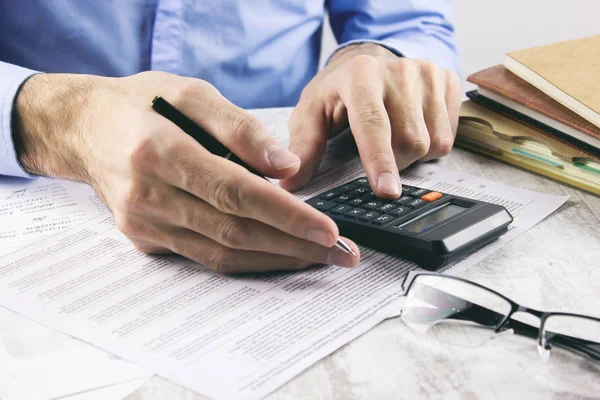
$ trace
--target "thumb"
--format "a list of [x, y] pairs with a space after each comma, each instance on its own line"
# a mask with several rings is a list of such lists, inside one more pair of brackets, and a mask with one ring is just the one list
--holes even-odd
[[300, 160], [300, 168], [294, 175], [279, 182], [280, 186], [285, 189], [291, 191], [299, 189], [306, 185], [315, 173], [326, 150], [327, 142], [327, 124], [323, 112], [311, 112], [299, 105], [293, 112], [289, 122], [290, 138], [290, 151], [297, 155]]
[[205, 101], [183, 101], [178, 105], [186, 116], [204, 129], [219, 142], [229, 149], [236, 156], [231, 156], [232, 160], [238, 158], [255, 170], [271, 178], [285, 178], [294, 174], [300, 166], [300, 161], [298, 157], [285, 148], [271, 136], [262, 123], [257, 117], [233, 104], [220, 95], [217, 90], [211, 87], [206, 88], [202, 86], [205, 90], [197, 95]]

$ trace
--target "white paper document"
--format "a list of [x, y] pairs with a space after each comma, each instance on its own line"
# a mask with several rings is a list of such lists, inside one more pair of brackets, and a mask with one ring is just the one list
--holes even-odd
[[[82, 224], [75, 226], [0, 259], [0, 304], [53, 328], [84, 340], [202, 394], [217, 399], [249, 399], [263, 397], [317, 361], [385, 319], [399, 314], [400, 285], [407, 270], [415, 267], [413, 263], [362, 248], [362, 262], [354, 269], [324, 266], [294, 273], [272, 273], [259, 275], [227, 276], [214, 273], [188, 260], [173, 256], [148, 256], [137, 252], [124, 235], [119, 232], [110, 213], [105, 213]], [[515, 218], [514, 226], [504, 237], [457, 264], [456, 269], [466, 268], [534, 225], [561, 205], [567, 198], [515, 189], [461, 173], [444, 171], [432, 165], [422, 165], [402, 174], [404, 183], [475, 198], [505, 205]], [[348, 145], [340, 142], [328, 155], [311, 187], [298, 195], [304, 198], [363, 174], [360, 164]]]
[[89, 186], [82, 184], [59, 180], [38, 178], [34, 180], [27, 180], [15, 178], [0, 177], [0, 256], [24, 246], [43, 237], [59, 232], [107, 210], [103, 203]]
[[17, 400], [54, 399], [69, 395], [112, 385], [129, 380], [148, 376], [147, 372], [136, 366], [86, 343], [50, 329], [15, 314], [0, 307], [0, 400]]
[[[55, 331], [0, 307], [0, 400], [23, 399], [51, 399], [148, 376], [148, 372], [84, 342]], [[70, 182], [48, 179], [27, 180], [10, 178], [0, 178], [0, 256], [81, 223], [107, 210], [89, 186]]]

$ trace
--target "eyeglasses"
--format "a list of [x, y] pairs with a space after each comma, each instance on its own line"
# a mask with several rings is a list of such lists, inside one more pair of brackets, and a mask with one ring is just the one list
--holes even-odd
[[401, 317], [407, 325], [417, 331], [423, 332], [440, 323], [456, 323], [469, 326], [471, 334], [477, 328], [486, 333], [473, 335], [457, 335], [468, 345], [477, 346], [496, 335], [508, 332], [537, 339], [538, 350], [543, 360], [548, 360], [552, 347], [556, 346], [577, 353], [595, 361], [600, 361], [600, 319], [584, 315], [559, 312], [545, 312], [523, 306], [495, 291], [473, 282], [453, 276], [415, 271], [411, 271], [402, 284], [405, 296]]

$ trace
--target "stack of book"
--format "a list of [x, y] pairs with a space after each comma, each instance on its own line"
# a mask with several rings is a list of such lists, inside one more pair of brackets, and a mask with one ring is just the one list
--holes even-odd
[[467, 93], [469, 100], [463, 103], [456, 142], [459, 147], [467, 148], [600, 195], [600, 35], [545, 46], [508, 53], [504, 63], [473, 74], [466, 79], [477, 85], [478, 89]]

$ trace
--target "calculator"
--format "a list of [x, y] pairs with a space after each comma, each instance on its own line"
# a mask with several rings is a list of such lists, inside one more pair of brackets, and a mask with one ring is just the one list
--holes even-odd
[[456, 196], [422, 188], [402, 184], [402, 194], [398, 199], [392, 200], [377, 198], [371, 190], [367, 178], [363, 177], [326, 191], [307, 200], [308, 204], [330, 216], [337, 224], [341, 234], [353, 240], [358, 244], [393, 254], [415, 262], [424, 269], [436, 270], [451, 262], [467, 255], [498, 238], [506, 232], [513, 219], [512, 215], [502, 206], [482, 201]]

